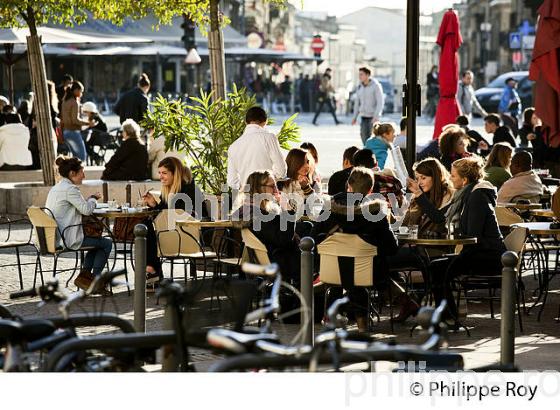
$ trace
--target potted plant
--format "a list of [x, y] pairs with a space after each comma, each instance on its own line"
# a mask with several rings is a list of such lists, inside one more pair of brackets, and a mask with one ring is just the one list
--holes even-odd
[[[234, 85], [226, 100], [212, 100], [212, 94], [201, 90], [200, 97], [191, 97], [189, 102], [178, 100], [168, 100], [159, 95], [151, 105], [151, 110], [142, 122], [142, 126], [154, 130], [154, 137], [165, 138], [165, 149], [185, 152], [196, 182], [205, 193], [219, 197], [224, 191], [227, 179], [227, 151], [230, 145], [242, 135], [246, 126], [245, 117], [247, 110], [256, 105], [256, 98], [247, 94], [245, 88], [239, 89]], [[281, 147], [289, 151], [291, 144], [299, 142], [299, 127], [294, 121], [298, 114], [294, 114], [284, 122], [277, 136]], [[269, 125], [274, 122], [269, 119]]]

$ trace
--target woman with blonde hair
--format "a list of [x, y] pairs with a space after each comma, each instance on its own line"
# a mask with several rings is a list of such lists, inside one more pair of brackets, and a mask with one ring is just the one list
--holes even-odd
[[494, 145], [487, 159], [484, 169], [486, 173], [485, 179], [494, 185], [499, 190], [504, 182], [508, 181], [512, 176], [510, 171], [510, 167], [512, 159], [513, 149], [510, 144], [502, 142]]
[[[161, 196], [158, 201], [154, 195], [148, 192], [143, 195], [143, 200], [150, 208], [156, 210], [171, 209], [178, 209], [185, 210], [193, 216], [197, 215], [196, 211], [200, 209], [201, 216], [205, 216], [205, 209], [201, 191], [197, 197], [197, 188], [192, 177], [192, 173], [188, 167], [184, 166], [182, 162], [176, 158], [172, 157], [167, 157], [160, 162], [158, 167], [160, 180], [162, 184], [161, 189]], [[157, 254], [157, 240], [155, 232], [151, 223], [147, 223], [148, 228], [147, 241], [147, 283], [151, 284], [156, 283], [163, 278], [162, 267], [161, 262]], [[173, 198], [174, 194], [182, 194], [187, 195], [190, 199], [190, 204], [181, 197]]]
[[377, 160], [379, 168], [383, 171], [390, 150], [395, 139], [395, 134], [396, 126], [392, 123], [376, 123], [373, 127], [373, 136], [366, 141], [364, 148], [369, 149], [374, 153]]

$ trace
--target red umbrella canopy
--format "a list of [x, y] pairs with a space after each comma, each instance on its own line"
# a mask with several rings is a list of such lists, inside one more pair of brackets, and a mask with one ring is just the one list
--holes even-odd
[[536, 114], [542, 119], [543, 123], [548, 129], [548, 145], [556, 148], [560, 146], [560, 2], [556, 0], [545, 0], [538, 11], [539, 18], [529, 75], [530, 79], [536, 82], [534, 98]]
[[435, 124], [433, 138], [438, 138], [444, 126], [455, 122], [457, 116], [460, 115], [460, 109], [456, 99], [459, 76], [458, 69], [458, 55], [457, 51], [462, 43], [462, 37], [460, 33], [460, 26], [458, 16], [455, 11], [451, 9], [444, 14], [437, 38], [437, 44], [441, 47], [441, 51], [439, 65], [439, 77], [440, 97], [435, 118]]

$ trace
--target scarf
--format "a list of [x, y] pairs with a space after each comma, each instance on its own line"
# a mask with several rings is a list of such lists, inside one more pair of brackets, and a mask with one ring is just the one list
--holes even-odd
[[457, 233], [460, 222], [461, 215], [465, 204], [476, 183], [471, 183], [456, 191], [446, 213], [446, 220], [448, 225], [452, 225], [455, 229], [452, 231]]

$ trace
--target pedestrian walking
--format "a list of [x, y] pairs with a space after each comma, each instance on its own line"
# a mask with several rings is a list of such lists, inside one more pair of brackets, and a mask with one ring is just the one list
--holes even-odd
[[312, 120], [313, 125], [318, 125], [316, 121], [326, 103], [334, 119], [336, 125], [340, 124], [340, 121], [338, 121], [332, 102], [332, 96], [334, 92], [334, 88], [332, 84], [332, 75], [331, 77], [332, 70], [329, 68], [327, 68], [321, 79], [317, 100], [318, 104], [313, 121]]
[[352, 125], [356, 125], [358, 116], [361, 116], [361, 121], [360, 134], [363, 145], [372, 134], [373, 124], [379, 121], [383, 112], [384, 100], [384, 96], [381, 84], [373, 77], [370, 69], [362, 66], [359, 70], [359, 79], [360, 83], [355, 94], [356, 96], [354, 106], [354, 116], [352, 121]]
[[470, 121], [473, 111], [479, 113], [483, 117], [487, 116], [488, 114], [482, 107], [476, 97], [473, 86], [474, 76], [473, 71], [468, 70], [463, 73], [461, 81], [459, 83], [457, 98], [459, 104], [463, 115], [467, 116]]
[[80, 131], [86, 126], [90, 127], [95, 125], [93, 121], [87, 121], [82, 118], [81, 105], [80, 100], [84, 91], [84, 87], [80, 81], [74, 81], [70, 86], [66, 88], [66, 93], [61, 108], [61, 124], [63, 131], [63, 135], [64, 141], [74, 156], [85, 162], [87, 158], [87, 154], [84, 140]]
[[151, 84], [147, 74], [143, 73], [138, 79], [137, 87], [136, 87], [122, 95], [114, 107], [113, 110], [119, 117], [121, 125], [126, 119], [131, 119], [138, 123], [142, 121], [146, 112], [148, 111], [148, 104], [149, 102], [147, 94], [150, 89]]
[[435, 64], [427, 75], [426, 81], [427, 91], [426, 93], [427, 103], [424, 109], [424, 113], [431, 121], [435, 116], [437, 107], [439, 99], [439, 77], [436, 65]]

